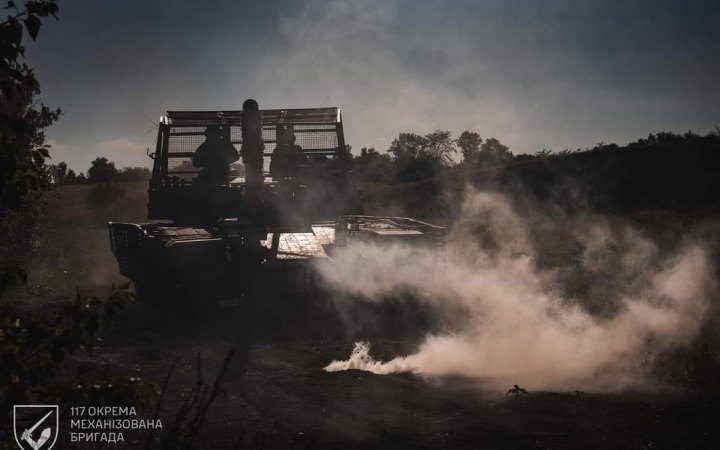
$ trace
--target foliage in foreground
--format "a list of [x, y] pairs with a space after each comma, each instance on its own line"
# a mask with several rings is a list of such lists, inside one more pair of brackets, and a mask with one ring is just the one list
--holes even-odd
[[43, 19], [52, 16], [56, 18], [59, 8], [54, 0], [26, 1], [23, 9], [18, 8], [13, 1], [7, 2], [5, 9], [8, 15], [0, 24], [0, 218], [0, 235], [13, 238], [0, 241], [0, 296], [7, 287], [25, 279], [22, 257], [26, 254], [41, 213], [42, 191], [49, 188], [51, 179], [45, 161], [49, 156], [49, 147], [46, 143], [44, 132], [60, 115], [60, 109], [54, 110], [36, 100], [40, 92], [40, 85], [32, 69], [24, 62], [25, 48], [23, 44], [24, 30], [32, 39], [36, 39]]
[[[221, 382], [228, 369], [233, 352], [231, 350], [226, 356], [214, 380], [207, 383], [203, 378], [202, 360], [200, 354], [197, 355], [197, 378], [188, 398], [177, 410], [173, 421], [160, 437], [156, 439], [154, 430], [148, 435], [145, 448], [152, 448], [155, 444], [159, 444], [160, 448], [169, 450], [173, 449], [188, 450], [193, 448], [201, 429], [206, 423], [209, 409], [221, 392]], [[174, 364], [170, 369], [163, 385], [155, 410], [155, 418], [157, 418], [175, 367]], [[245, 433], [240, 433], [240, 443]]]
[[89, 401], [96, 405], [125, 403], [129, 401], [141, 405], [146, 397], [137, 378], [116, 375], [107, 370], [101, 374], [93, 374], [79, 366], [75, 375], [68, 374], [66, 362], [69, 356], [77, 352], [92, 354], [94, 337], [101, 326], [109, 324], [126, 305], [136, 300], [128, 285], [113, 286], [109, 298], [87, 297], [78, 289], [74, 301], [65, 304], [59, 310], [45, 314], [33, 312], [21, 313], [6, 306], [0, 324], [0, 417], [7, 417], [13, 404], [40, 403], [84, 404]]

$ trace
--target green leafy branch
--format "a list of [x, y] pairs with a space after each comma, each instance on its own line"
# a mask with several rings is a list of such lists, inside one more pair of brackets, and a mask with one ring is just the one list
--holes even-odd
[[56, 378], [66, 357], [76, 351], [92, 352], [93, 337], [102, 325], [109, 324], [126, 305], [135, 302], [135, 296], [128, 283], [120, 286], [113, 286], [108, 299], [101, 299], [95, 296], [87, 297], [77, 288], [75, 300], [70, 302], [54, 313], [42, 315], [33, 312], [22, 314], [5, 311], [0, 326], [0, 407], [0, 416], [7, 414], [13, 404], [34, 399], [59, 398], [72, 393], [62, 381]]

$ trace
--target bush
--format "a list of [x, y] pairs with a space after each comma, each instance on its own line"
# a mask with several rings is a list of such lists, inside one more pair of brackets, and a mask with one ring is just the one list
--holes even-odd
[[114, 287], [108, 299], [87, 297], [77, 290], [75, 300], [63, 306], [60, 310], [44, 314], [32, 313], [23, 313], [4, 305], [0, 325], [0, 417], [6, 417], [12, 409], [13, 404], [53, 400], [60, 403], [84, 401], [99, 405], [110, 404], [130, 400], [141, 405], [147, 402], [148, 396], [139, 379], [105, 372], [99, 376], [80, 372], [73, 376], [63, 371], [63, 363], [67, 356], [79, 351], [91, 353], [93, 345], [93, 338], [102, 325], [110, 323], [121, 309], [136, 299], [128, 285]]

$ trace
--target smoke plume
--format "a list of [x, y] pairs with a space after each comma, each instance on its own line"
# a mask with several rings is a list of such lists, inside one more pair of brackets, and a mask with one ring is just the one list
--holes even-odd
[[458, 375], [475, 378], [489, 388], [503, 388], [516, 383], [531, 389], [609, 391], [645, 384], [649, 356], [692, 343], [710, 306], [709, 297], [714, 288], [707, 250], [699, 243], [682, 242], [665, 249], [630, 225], [602, 217], [566, 217], [553, 224], [530, 214], [518, 215], [502, 196], [472, 191], [466, 195], [460, 216], [450, 231], [446, 245], [440, 249], [395, 245], [385, 246], [357, 243], [338, 252], [332, 264], [320, 268], [323, 278], [335, 288], [354, 294], [366, 301], [378, 301], [397, 292], [411, 292], [418, 301], [433, 306], [452, 305], [465, 310], [463, 323], [449, 323], [444, 332], [427, 335], [414, 353], [384, 362], [372, 360], [369, 342], [358, 342], [349, 360], [329, 363], [327, 371], [359, 369], [379, 374], [410, 372], [428, 376]]

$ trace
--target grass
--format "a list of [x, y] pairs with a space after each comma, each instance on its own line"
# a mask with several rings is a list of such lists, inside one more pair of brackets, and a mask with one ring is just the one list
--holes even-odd
[[27, 268], [29, 274], [27, 286], [21, 286], [8, 293], [7, 300], [15, 303], [62, 302], [72, 297], [77, 286], [93, 293], [102, 294], [110, 284], [127, 281], [119, 274], [116, 260], [110, 250], [107, 221], [144, 221], [146, 217], [147, 191], [147, 182], [126, 182], [117, 184], [125, 191], [125, 196], [102, 207], [92, 207], [87, 199], [94, 185], [74, 185], [60, 186], [47, 196], [47, 214], [43, 220], [43, 230]]

